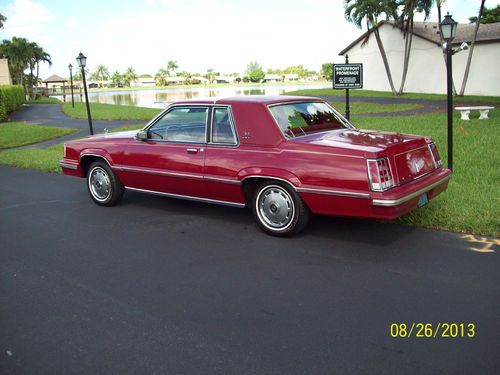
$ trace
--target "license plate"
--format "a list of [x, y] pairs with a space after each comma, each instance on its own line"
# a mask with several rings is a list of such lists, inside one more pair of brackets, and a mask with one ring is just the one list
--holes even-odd
[[428, 197], [426, 192], [419, 197], [418, 206], [419, 208], [425, 206], [428, 202]]

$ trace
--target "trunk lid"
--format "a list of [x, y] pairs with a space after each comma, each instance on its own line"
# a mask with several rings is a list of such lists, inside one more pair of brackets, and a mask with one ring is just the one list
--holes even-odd
[[365, 151], [366, 158], [382, 158], [387, 156], [395, 183], [397, 185], [407, 183], [432, 171], [436, 168], [433, 156], [428, 144], [431, 141], [422, 136], [378, 131], [351, 129], [346, 130], [315, 133], [289, 140], [292, 142], [297, 142], [321, 146], [326, 146]]

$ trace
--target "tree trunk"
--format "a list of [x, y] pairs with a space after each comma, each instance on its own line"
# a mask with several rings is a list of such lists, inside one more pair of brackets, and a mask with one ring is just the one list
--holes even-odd
[[36, 69], [37, 73], [36, 76], [35, 89], [34, 94], [34, 98], [35, 100], [37, 96], [37, 92], [39, 77], [39, 62], [37, 62], [36, 65]]
[[483, 13], [485, 0], [482, 0], [480, 6], [478, 18], [476, 22], [474, 34], [469, 51], [467, 62], [464, 74], [462, 85], [460, 91], [458, 95], [463, 96], [465, 91], [466, 85], [468, 78], [472, 59], [473, 53], [474, 48], [480, 23], [481, 18]]
[[387, 58], [383, 44], [380, 37], [378, 26], [374, 26], [374, 32], [379, 50], [383, 61], [387, 76], [393, 95], [397, 95], [393, 82], [389, 64]]
[[406, 79], [408, 70], [411, 50], [412, 41], [413, 33], [412, 34], [413, 28], [413, 22], [411, 19], [410, 24], [410, 29], [407, 31], [405, 43], [405, 49], [404, 56], [403, 69], [401, 82], [400, 87], [397, 95], [401, 95], [403, 92]]

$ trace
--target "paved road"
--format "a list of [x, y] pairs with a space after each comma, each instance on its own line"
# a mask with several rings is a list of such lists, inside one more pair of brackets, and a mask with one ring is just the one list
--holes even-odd
[[[0, 374], [12, 374], [412, 374], [497, 374], [500, 367], [499, 345], [500, 254], [471, 252], [469, 244], [456, 234], [360, 220], [316, 217], [304, 235], [290, 240], [270, 237], [258, 231], [248, 210], [216, 206], [127, 192], [121, 206], [103, 209], [90, 202], [83, 180], [60, 175], [0, 167]], [[392, 322], [473, 322], [477, 331], [475, 338], [397, 339], [388, 334]]]

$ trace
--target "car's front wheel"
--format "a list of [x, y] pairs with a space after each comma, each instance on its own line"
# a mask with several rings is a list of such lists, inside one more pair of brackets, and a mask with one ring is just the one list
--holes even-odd
[[254, 195], [252, 203], [252, 211], [259, 227], [267, 233], [272, 235], [285, 237], [295, 235], [305, 228], [310, 218], [310, 214], [309, 210], [300, 197], [289, 185], [279, 181], [266, 181], [257, 188]]
[[87, 174], [87, 185], [91, 198], [96, 204], [104, 206], [112, 206], [117, 204], [122, 198], [124, 192], [124, 188], [121, 182], [111, 169], [108, 164], [102, 161], [97, 161], [92, 163]]

